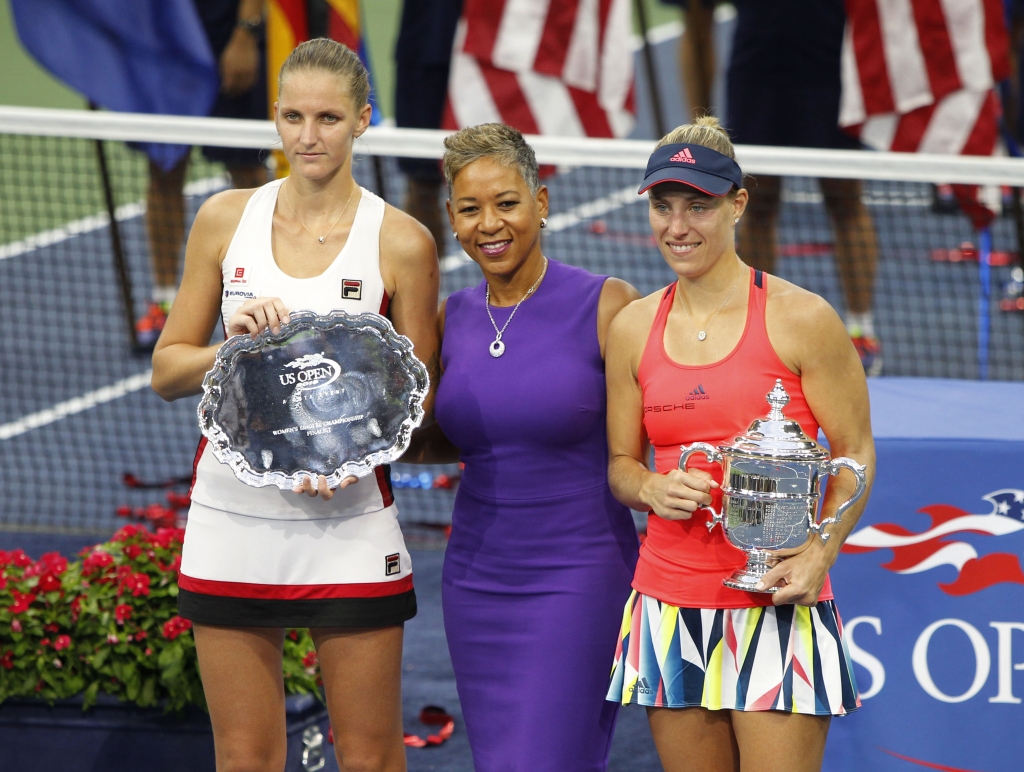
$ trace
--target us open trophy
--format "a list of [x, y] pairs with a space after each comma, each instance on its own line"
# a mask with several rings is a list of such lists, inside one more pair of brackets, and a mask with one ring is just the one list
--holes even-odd
[[339, 310], [323, 316], [304, 311], [289, 313], [290, 320], [276, 335], [267, 328], [254, 341], [247, 335], [233, 336], [219, 349], [213, 369], [205, 376], [198, 412], [200, 428], [218, 459], [229, 466], [240, 481], [255, 487], [274, 485], [286, 491], [300, 485], [308, 477], [324, 474], [330, 487], [336, 487], [346, 476], [367, 476], [375, 467], [396, 460], [408, 447], [412, 431], [422, 421], [429, 380], [425, 366], [414, 356], [411, 340], [397, 333], [388, 320], [374, 313], [351, 315]]
[[[747, 554], [747, 564], [723, 582], [725, 586], [745, 591], [774, 593], [778, 587], [757, 590], [756, 585], [770, 569], [771, 550], [801, 547], [815, 534], [824, 542], [830, 538], [824, 527], [840, 521], [841, 517], [864, 493], [866, 486], [865, 467], [846, 457], [830, 459], [828, 452], [805, 434], [798, 422], [784, 417], [782, 409], [791, 400], [778, 379], [767, 400], [771, 407], [768, 416], [754, 421], [746, 433], [735, 438], [731, 444], [715, 447], [702, 441], [683, 447], [678, 467], [685, 470], [690, 455], [702, 451], [708, 460], [723, 464], [722, 512], [713, 512], [708, 525], [709, 531], [720, 523], [729, 542]], [[849, 469], [856, 477], [856, 490], [848, 500], [839, 506], [833, 516], [817, 522], [821, 475], [836, 475], [843, 469]]]

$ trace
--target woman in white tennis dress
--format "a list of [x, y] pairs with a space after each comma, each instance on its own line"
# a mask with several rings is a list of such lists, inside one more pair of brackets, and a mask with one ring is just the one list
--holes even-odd
[[[341, 769], [405, 770], [400, 695], [402, 624], [416, 613], [411, 564], [398, 523], [386, 467], [363, 479], [348, 478], [333, 491], [322, 476], [291, 492], [245, 486], [202, 442], [198, 449], [179, 585], [179, 613], [193, 622], [199, 662], [214, 730], [218, 769], [282, 769], [286, 750], [281, 654], [285, 627], [309, 627], [316, 643]], [[219, 317], [228, 336], [281, 328], [293, 310], [367, 312], [388, 315], [398, 331], [412, 339], [417, 356], [436, 372], [438, 265], [433, 240], [424, 227], [357, 185], [352, 176], [352, 144], [369, 126], [368, 77], [357, 56], [342, 44], [322, 39], [300, 44], [282, 67], [275, 119], [291, 175], [255, 190], [228, 190], [209, 199], [198, 212], [189, 239], [181, 288], [153, 357], [153, 388], [168, 401], [197, 393], [219, 347], [207, 345]]]

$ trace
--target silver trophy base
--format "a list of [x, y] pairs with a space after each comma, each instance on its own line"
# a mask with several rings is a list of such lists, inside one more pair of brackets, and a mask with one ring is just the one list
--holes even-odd
[[781, 588], [775, 586], [768, 588], [758, 589], [757, 585], [772, 567], [768, 562], [768, 553], [762, 550], [754, 549], [747, 553], [748, 560], [746, 565], [732, 574], [729, 578], [723, 581], [723, 585], [730, 588], [750, 592], [755, 592], [773, 594]]

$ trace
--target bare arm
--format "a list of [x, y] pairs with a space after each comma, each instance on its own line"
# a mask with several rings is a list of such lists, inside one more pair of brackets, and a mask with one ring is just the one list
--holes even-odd
[[[832, 457], [848, 457], [866, 467], [867, 490], [858, 502], [844, 513], [841, 522], [828, 527], [829, 540], [824, 545], [818, 537], [812, 538], [806, 549], [784, 560], [764, 577], [765, 586], [785, 584], [773, 598], [776, 605], [791, 603], [811, 605], [817, 602], [828, 570], [835, 561], [840, 549], [864, 511], [875, 474], [875, 452], [871, 428], [867, 384], [860, 361], [839, 316], [823, 299], [792, 287], [783, 287], [776, 297], [769, 296], [768, 329], [772, 342], [783, 361], [800, 373], [802, 390], [811, 410], [828, 440]], [[856, 486], [854, 474], [844, 469], [838, 476], [831, 478], [822, 508], [822, 519], [832, 517], [839, 506], [853, 495]]]
[[[436, 421], [414, 431], [410, 445], [406, 452], [400, 460], [405, 463], [424, 464], [455, 463], [460, 460], [460, 450], [447, 438]], [[439, 341], [443, 341], [446, 305], [446, 301], [442, 301], [437, 316], [437, 328]], [[438, 371], [443, 377], [443, 371], [440, 365], [439, 357]]]
[[674, 469], [666, 475], [651, 472], [646, 465], [648, 446], [643, 425], [643, 395], [637, 379], [637, 369], [659, 300], [659, 293], [631, 304], [615, 317], [609, 329], [606, 350], [607, 411], [609, 454], [609, 483], [613, 494], [619, 501], [635, 510], [652, 511], [657, 515], [669, 519], [689, 519], [695, 510], [711, 503], [710, 490], [718, 485], [703, 471], [685, 472]]
[[618, 278], [610, 277], [604, 282], [599, 300], [598, 309], [598, 336], [602, 357], [605, 353], [608, 330], [612, 321], [620, 311], [634, 301], [641, 298], [640, 293], [630, 284]]
[[404, 463], [421, 464], [435, 464], [458, 463], [460, 459], [460, 450], [446, 437], [439, 425], [436, 421], [428, 426], [420, 428], [413, 432], [412, 440], [406, 453], [399, 460]]
[[433, 403], [440, 374], [438, 316], [439, 268], [435, 242], [425, 227], [404, 213], [388, 205], [386, 210], [380, 236], [381, 271], [386, 290], [391, 298], [390, 317], [397, 331], [412, 341], [415, 354], [426, 366], [430, 379], [430, 389], [424, 406], [426, 413], [424, 425], [433, 422]]
[[213, 365], [218, 345], [208, 345], [219, 314], [222, 288], [221, 265], [229, 243], [251, 191], [226, 191], [212, 197], [200, 207], [189, 235], [182, 282], [163, 331], [154, 351], [152, 388], [164, 399], [170, 401], [199, 393], [204, 375]]

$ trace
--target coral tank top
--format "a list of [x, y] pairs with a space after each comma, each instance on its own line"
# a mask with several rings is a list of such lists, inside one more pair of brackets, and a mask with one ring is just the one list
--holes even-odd
[[[779, 358], [769, 340], [765, 325], [768, 274], [752, 270], [746, 326], [735, 349], [713, 365], [689, 366], [673, 362], [665, 352], [664, 339], [667, 318], [675, 297], [676, 283], [669, 286], [662, 297], [637, 373], [643, 395], [644, 427], [654, 449], [656, 471], [662, 475], [678, 467], [681, 446], [701, 441], [718, 446], [746, 431], [752, 421], [768, 414], [767, 395], [779, 378], [791, 398], [784, 414], [798, 422], [809, 437], [817, 437], [819, 427], [804, 397], [799, 376], [791, 372]], [[633, 584], [636, 591], [676, 606], [694, 608], [740, 608], [772, 605], [771, 594], [750, 593], [725, 587], [721, 582], [746, 563], [745, 553], [728, 543], [720, 525], [709, 532], [706, 525], [711, 516], [702, 508], [688, 520], [667, 520], [650, 513], [646, 540], [642, 546]], [[687, 467], [707, 470], [721, 485], [723, 472], [719, 464], [707, 462], [703, 454], [694, 454]], [[831, 584], [827, 577], [819, 600], [832, 600]], [[722, 495], [719, 489], [712, 491], [712, 507], [720, 512]]]

